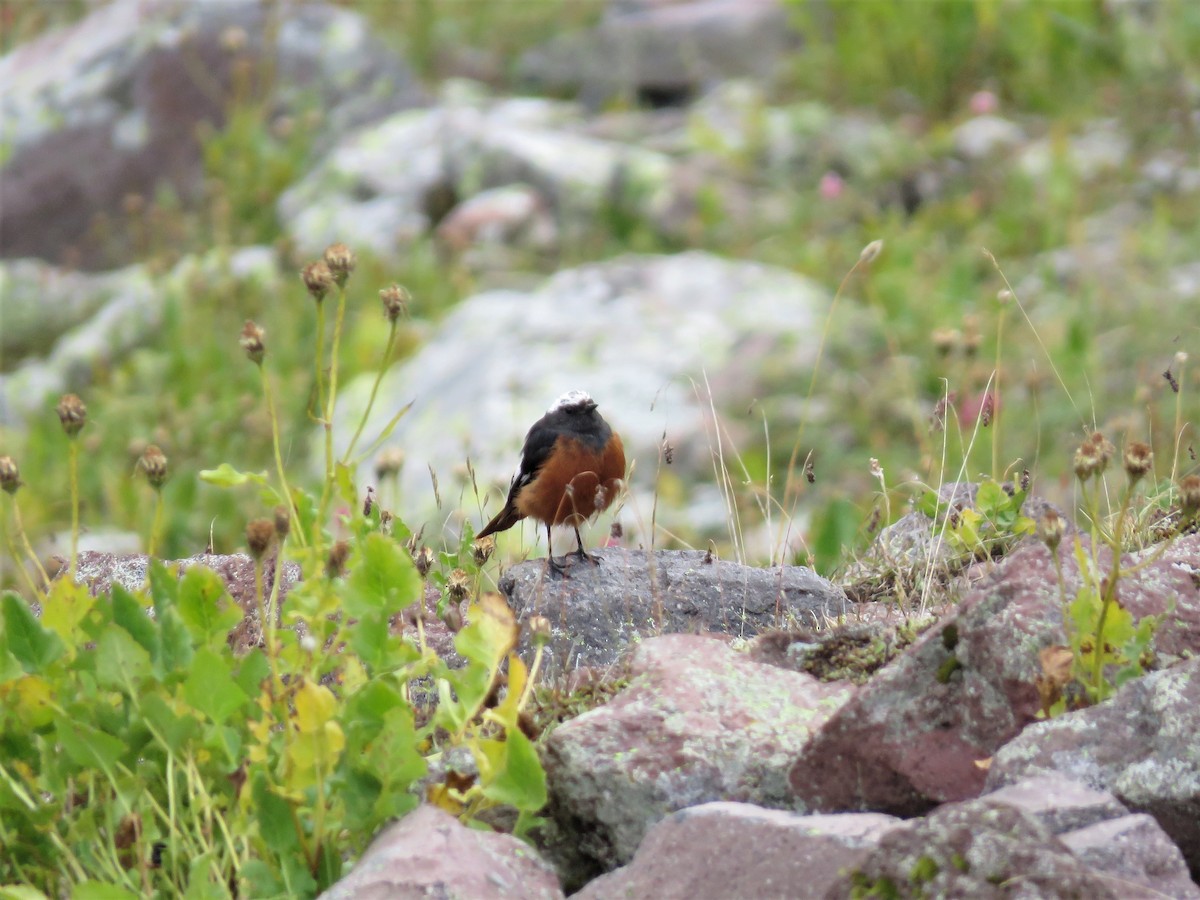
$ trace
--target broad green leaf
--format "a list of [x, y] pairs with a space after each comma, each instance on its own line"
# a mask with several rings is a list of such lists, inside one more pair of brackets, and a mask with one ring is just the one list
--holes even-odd
[[98, 680], [103, 686], [125, 690], [131, 695], [136, 694], [136, 683], [149, 674], [151, 665], [150, 655], [128, 632], [113, 623], [103, 632], [96, 646], [96, 673]]
[[268, 783], [266, 776], [260, 772], [255, 776], [252, 787], [253, 798], [260, 834], [269, 849], [284, 858], [297, 851], [300, 845], [290, 804], [273, 790]]
[[390, 634], [389, 617], [386, 611], [374, 610], [363, 614], [349, 629], [349, 645], [355, 654], [373, 675], [391, 669], [392, 663], [389, 647], [401, 642]]
[[210, 649], [197, 650], [190, 673], [184, 683], [184, 696], [188, 703], [218, 724], [222, 723], [248, 700], [247, 694], [239, 687], [230, 673], [230, 663], [220, 654]]
[[55, 633], [69, 645], [79, 644], [78, 633], [80, 624], [95, 605], [96, 601], [86, 586], [65, 578], [59, 578], [52, 583], [47, 597], [43, 605], [41, 624]]
[[[50, 682], [36, 675], [24, 675], [12, 685], [11, 695], [4, 699], [16, 713], [20, 722], [28, 729], [35, 730], [43, 728], [53, 720], [54, 712], [52, 705], [54, 699], [53, 688]], [[0, 697], [4, 697], [4, 693], [0, 693]]]
[[470, 605], [467, 615], [469, 624], [456, 635], [455, 646], [459, 653], [469, 660], [484, 666], [490, 671], [494, 671], [515, 646], [519, 635], [519, 627], [511, 610], [501, 595], [493, 593], [484, 593], [478, 602]]
[[40, 891], [32, 887], [16, 885], [4, 885], [0, 887], [0, 900], [50, 900], [47, 896]]
[[69, 758], [78, 766], [110, 771], [126, 749], [125, 744], [119, 739], [84, 722], [59, 716], [55, 720], [58, 740]]
[[141, 701], [140, 710], [146, 722], [172, 753], [179, 753], [187, 741], [194, 738], [199, 728], [199, 720], [191, 716], [180, 716], [175, 713], [160, 694], [150, 693]]
[[149, 564], [148, 571], [148, 579], [152, 599], [154, 603], [156, 619], [161, 620], [166, 609], [175, 606], [178, 601], [179, 591], [179, 580], [177, 574], [173, 571], [168, 569], [160, 560], [152, 559]]
[[160, 633], [160, 652], [156, 660], [162, 675], [188, 670], [193, 660], [194, 650], [191, 635], [178, 608], [170, 607], [160, 614], [158, 621]]
[[65, 648], [59, 637], [53, 632], [43, 627], [33, 615], [26, 603], [17, 594], [9, 592], [4, 594], [0, 606], [2, 610], [5, 642], [9, 651], [27, 673], [40, 673], [63, 654]]
[[294, 697], [296, 727], [301, 734], [316, 734], [321, 732], [327, 724], [335, 718], [337, 711], [337, 701], [332, 692], [322, 685], [306, 680], [299, 688]]
[[344, 464], [338, 462], [335, 466], [335, 481], [338, 495], [343, 502], [353, 507], [357, 504], [357, 493], [352, 469]]
[[347, 615], [358, 619], [377, 609], [392, 613], [402, 609], [421, 596], [421, 583], [409, 554], [387, 536], [376, 533], [368, 535], [361, 543], [353, 571], [348, 580], [343, 597], [344, 608]]
[[150, 619], [146, 610], [136, 598], [121, 586], [114, 582], [111, 595], [114, 622], [128, 633], [140, 645], [153, 656], [158, 656], [160, 639], [155, 622]]
[[228, 900], [232, 896], [226, 883], [214, 880], [213, 869], [221, 869], [218, 854], [213, 850], [190, 859], [186, 893], [181, 900]]
[[[545, 805], [547, 798], [546, 778], [533, 743], [518, 729], [508, 729], [505, 733], [505, 741], [493, 740], [479, 742], [479, 749], [486, 758], [490, 777], [483, 779], [482, 790], [484, 795], [495, 802], [510, 805], [520, 810], [535, 812]], [[481, 765], [481, 776], [486, 766]]]
[[255, 648], [240, 659], [237, 673], [234, 677], [240, 688], [250, 697], [257, 697], [263, 689], [261, 684], [270, 676], [270, 663], [261, 649]]
[[197, 643], [203, 646], [215, 646], [224, 644], [229, 631], [242, 620], [242, 612], [228, 598], [223, 581], [217, 574], [202, 566], [192, 566], [180, 581], [178, 609], [183, 620]]

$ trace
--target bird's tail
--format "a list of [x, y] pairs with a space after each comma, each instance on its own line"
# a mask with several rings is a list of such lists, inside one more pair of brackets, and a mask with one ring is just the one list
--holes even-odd
[[476, 540], [486, 537], [494, 533], [509, 529], [524, 517], [518, 513], [514, 505], [507, 504], [476, 536]]

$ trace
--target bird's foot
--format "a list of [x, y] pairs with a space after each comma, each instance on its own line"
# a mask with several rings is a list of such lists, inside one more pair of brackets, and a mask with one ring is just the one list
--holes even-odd
[[599, 566], [601, 563], [601, 558], [595, 555], [587, 553], [581, 546], [570, 555], [577, 557], [581, 562], [586, 561], [594, 565]]
[[547, 568], [550, 573], [557, 574], [560, 578], [565, 579], [569, 577], [568, 572], [568, 568], [565, 563], [557, 560], [551, 555], [547, 556]]

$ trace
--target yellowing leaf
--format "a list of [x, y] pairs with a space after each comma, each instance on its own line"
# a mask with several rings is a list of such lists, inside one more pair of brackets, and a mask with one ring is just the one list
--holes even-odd
[[316, 734], [336, 715], [337, 701], [331, 691], [319, 684], [307, 680], [295, 694], [296, 726], [301, 734]]

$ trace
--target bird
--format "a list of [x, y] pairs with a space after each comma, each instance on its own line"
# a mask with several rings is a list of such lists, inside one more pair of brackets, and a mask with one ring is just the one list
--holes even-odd
[[584, 551], [579, 526], [610, 506], [624, 484], [626, 461], [621, 438], [597, 411], [597, 404], [586, 391], [572, 390], [559, 397], [530, 429], [525, 438], [517, 474], [513, 477], [504, 507], [477, 535], [476, 540], [508, 529], [528, 516], [546, 525], [548, 548], [548, 566], [561, 575], [566, 575], [564, 566], [555, 560], [550, 548], [551, 527], [566, 524], [573, 526], [578, 546], [573, 555], [598, 565], [600, 560]]

